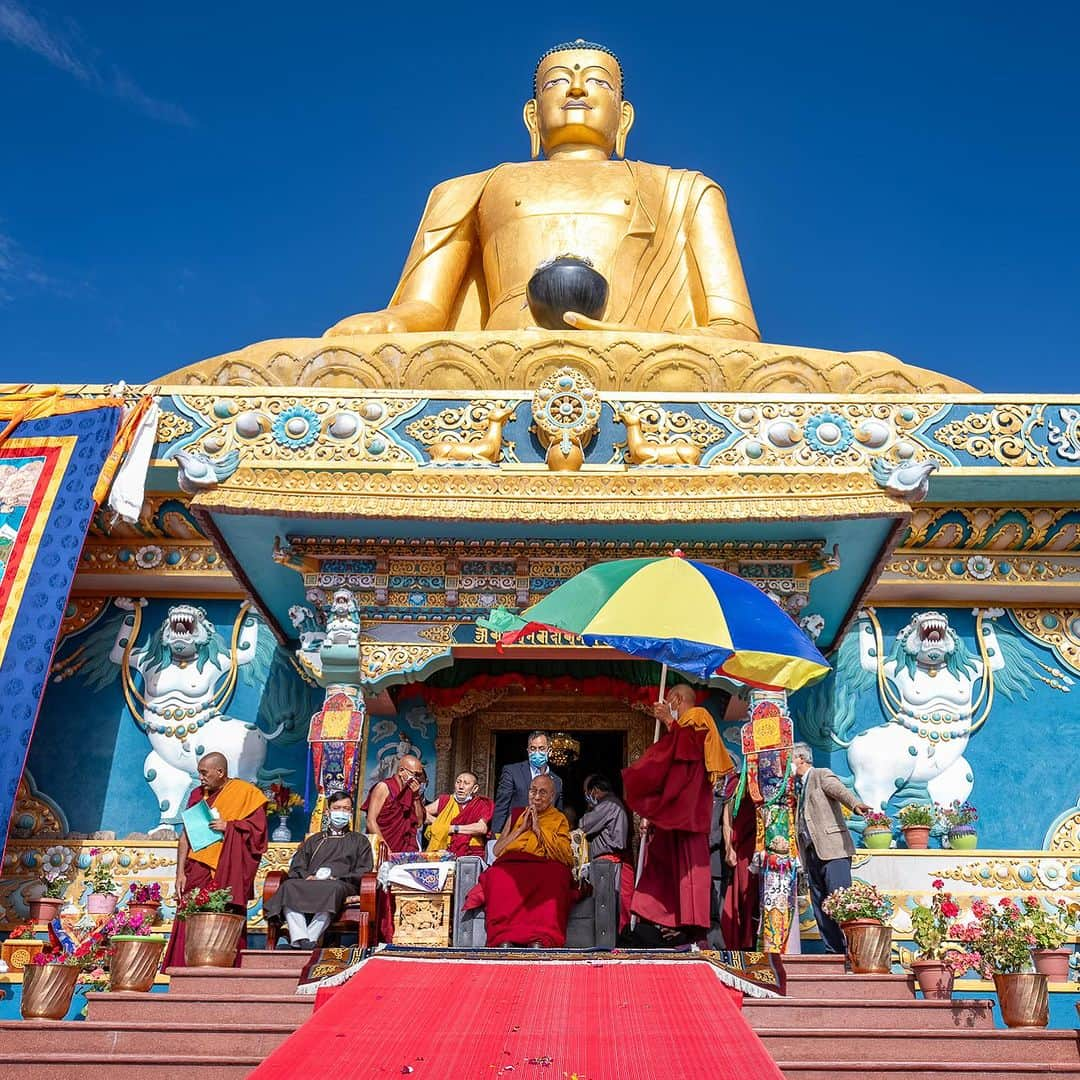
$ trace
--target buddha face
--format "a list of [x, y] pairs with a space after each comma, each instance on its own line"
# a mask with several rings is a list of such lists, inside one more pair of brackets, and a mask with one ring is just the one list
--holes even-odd
[[602, 50], [574, 49], [553, 53], [544, 59], [536, 75], [535, 97], [525, 105], [524, 119], [533, 142], [533, 157], [537, 157], [541, 147], [548, 157], [561, 150], [573, 148], [593, 151], [606, 158], [614, 152], [623, 155], [627, 135], [633, 122], [633, 107], [621, 97], [621, 71], [614, 59]]

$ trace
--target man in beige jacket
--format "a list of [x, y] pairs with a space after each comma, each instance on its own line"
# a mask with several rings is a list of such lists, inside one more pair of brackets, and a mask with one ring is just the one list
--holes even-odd
[[846, 787], [831, 770], [813, 767], [812, 747], [805, 743], [798, 743], [793, 748], [794, 770], [798, 780], [799, 797], [797, 823], [797, 839], [801, 861], [807, 876], [816, 921], [827, 952], [845, 952], [844, 936], [837, 923], [824, 913], [821, 904], [832, 891], [851, 885], [851, 860], [855, 849], [841, 809], [842, 805], [860, 814], [872, 809]]

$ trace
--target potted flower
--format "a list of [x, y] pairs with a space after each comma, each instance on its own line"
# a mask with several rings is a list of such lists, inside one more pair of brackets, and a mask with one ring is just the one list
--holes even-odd
[[227, 911], [231, 901], [231, 887], [219, 888], [212, 881], [210, 886], [192, 890], [186, 894], [177, 909], [176, 917], [185, 922], [185, 964], [190, 967], [211, 966], [232, 967], [236, 958], [238, 945], [246, 922], [245, 915]]
[[918, 950], [918, 957], [909, 964], [925, 999], [947, 999], [951, 997], [955, 973], [956, 960], [950, 961], [947, 955], [952, 951], [946, 945], [954, 920], [959, 916], [960, 910], [951, 893], [944, 891], [944, 883], [940, 878], [932, 882], [933, 894], [928, 906], [915, 902], [911, 909], [913, 938]]
[[863, 816], [864, 824], [863, 839], [865, 847], [872, 849], [886, 849], [890, 847], [893, 839], [892, 824], [892, 819], [887, 813], [877, 810], [869, 810]]
[[1069, 963], [1073, 949], [1063, 947], [1069, 932], [1066, 920], [1067, 906], [1064, 900], [1057, 900], [1054, 904], [1052, 910], [1048, 910], [1036, 896], [1031, 895], [1022, 899], [1023, 922], [1031, 938], [1031, 956], [1035, 971], [1045, 975], [1050, 981], [1064, 982], [1069, 980]]
[[132, 916], [141, 915], [147, 927], [151, 926], [158, 918], [162, 897], [161, 886], [157, 881], [149, 884], [132, 882], [129, 887], [129, 897], [126, 911]]
[[268, 800], [268, 813], [277, 814], [279, 818], [278, 824], [271, 833], [271, 838], [274, 842], [287, 843], [291, 842], [292, 838], [287, 822], [288, 816], [294, 809], [303, 806], [303, 800], [299, 795], [286, 785], [275, 781], [264, 793]]
[[975, 824], [979, 818], [976, 807], [969, 802], [962, 803], [955, 799], [948, 807], [937, 806], [938, 817], [947, 834], [950, 848], [961, 850], [968, 850], [976, 848], [978, 839]]
[[109, 863], [105, 862], [105, 852], [99, 848], [91, 848], [89, 854], [95, 859], [86, 875], [91, 890], [86, 901], [87, 914], [110, 915], [115, 911], [118, 900], [116, 892], [117, 887], [112, 875], [111, 857]]
[[96, 936], [92, 936], [70, 951], [59, 949], [47, 949], [38, 953], [24, 970], [20, 1012], [24, 1019], [44, 1019], [61, 1020], [68, 1012], [79, 976], [85, 971], [101, 966], [104, 953], [101, 941]]
[[44, 890], [41, 895], [29, 901], [30, 915], [31, 919], [38, 923], [51, 923], [59, 914], [65, 902], [67, 892], [70, 882], [62, 867], [52, 862], [47, 862], [43, 868], [41, 878]]
[[841, 926], [846, 938], [853, 972], [857, 974], [891, 973], [891, 950], [892, 930], [888, 922], [893, 910], [891, 900], [881, 894], [875, 886], [857, 881], [848, 887], [834, 891], [823, 902], [823, 910]]
[[0, 957], [7, 966], [7, 970], [14, 972], [21, 971], [32, 961], [34, 956], [45, 948], [45, 943], [36, 939], [34, 923], [28, 922], [13, 929], [0, 947]]
[[1025, 969], [1031, 964], [1030, 950], [1035, 938], [1026, 922], [1027, 915], [1011, 898], [1003, 897], [994, 907], [978, 896], [972, 903], [973, 922], [954, 929], [954, 934], [978, 959], [977, 967], [983, 977], [992, 979], [997, 992], [1003, 1020], [1008, 1027], [1027, 1028], [1045, 1028], [1048, 1023], [1048, 996], [1046, 975]]
[[166, 940], [164, 936], [148, 933], [150, 922], [141, 912], [131, 914], [130, 909], [126, 912], [117, 912], [107, 925], [110, 956], [108, 987], [110, 991], [123, 991], [146, 992], [151, 988], [158, 971]]
[[900, 808], [898, 815], [900, 827], [904, 835], [906, 846], [910, 849], [927, 849], [929, 845], [929, 836], [931, 828], [935, 823], [936, 817], [933, 805], [927, 804], [912, 803]]

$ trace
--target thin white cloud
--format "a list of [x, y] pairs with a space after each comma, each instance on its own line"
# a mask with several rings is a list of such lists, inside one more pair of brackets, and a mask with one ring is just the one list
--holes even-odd
[[115, 67], [103, 72], [85, 48], [81, 48], [71, 35], [49, 26], [14, 0], [0, 0], [0, 39], [37, 55], [55, 68], [73, 77], [91, 89], [126, 102], [152, 118], [183, 126], [193, 126], [194, 120], [181, 106], [154, 98], [145, 92], [129, 77]]
[[38, 260], [24, 250], [11, 234], [0, 231], [0, 306], [12, 303], [20, 296], [24, 296], [34, 291], [44, 291], [62, 296], [74, 295], [71, 285], [43, 271]]

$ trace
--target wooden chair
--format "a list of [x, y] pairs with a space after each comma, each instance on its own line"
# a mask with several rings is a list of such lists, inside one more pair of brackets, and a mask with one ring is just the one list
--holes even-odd
[[[377, 869], [387, 857], [386, 845], [373, 834], [367, 834], [373, 853], [375, 871], [362, 876], [359, 894], [346, 898], [345, 905], [337, 920], [328, 927], [326, 934], [356, 933], [359, 947], [367, 947], [378, 943], [378, 924], [376, 915]], [[264, 912], [269, 899], [275, 895], [288, 875], [283, 871], [270, 871], [265, 878], [262, 897]], [[267, 918], [267, 949], [275, 949], [284, 929], [283, 920]]]

